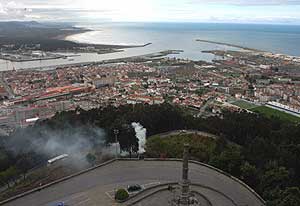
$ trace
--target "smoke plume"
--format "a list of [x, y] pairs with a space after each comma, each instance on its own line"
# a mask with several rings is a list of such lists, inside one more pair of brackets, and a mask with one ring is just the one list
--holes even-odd
[[106, 135], [103, 129], [87, 126], [78, 126], [74, 127], [69, 124], [65, 124], [59, 129], [54, 129], [48, 126], [44, 126], [28, 128], [24, 130], [15, 131], [17, 132], [7, 140], [5, 147], [16, 155], [20, 155], [25, 154], [29, 152], [33, 152], [44, 157], [49, 159], [62, 154], [68, 154], [70, 161], [74, 161], [74, 166], [84, 166], [78, 164], [86, 164], [86, 156], [89, 152], [97, 150], [97, 151], [101, 150], [105, 148], [105, 137]]
[[140, 154], [145, 153], [146, 136], [146, 128], [145, 128], [139, 123], [134, 122], [133, 121], [132, 126], [134, 129], [136, 133], [136, 136], [139, 141], [138, 140], [139, 146], [139, 148], [138, 153]]

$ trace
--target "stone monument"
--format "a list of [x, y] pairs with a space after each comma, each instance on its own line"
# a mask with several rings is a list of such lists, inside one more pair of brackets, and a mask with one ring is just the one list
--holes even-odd
[[171, 203], [172, 206], [200, 206], [197, 200], [191, 192], [190, 189], [190, 183], [191, 183], [188, 176], [189, 172], [188, 161], [189, 163], [189, 148], [190, 148], [189, 144], [185, 144], [184, 146], [183, 157], [183, 158], [182, 179], [180, 183], [179, 183], [181, 191], [180, 190], [180, 195], [179, 195], [172, 200]]

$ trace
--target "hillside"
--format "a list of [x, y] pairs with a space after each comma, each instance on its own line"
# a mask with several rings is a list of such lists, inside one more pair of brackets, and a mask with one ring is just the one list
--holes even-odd
[[[193, 117], [183, 109], [168, 104], [156, 105], [140, 105], [126, 105], [116, 108], [111, 106], [88, 111], [80, 110], [59, 113], [54, 118], [38, 123], [34, 126], [19, 130], [10, 136], [1, 138], [2, 142], [0, 146], [2, 155], [0, 163], [2, 182], [13, 181], [14, 175], [22, 175], [18, 170], [11, 170], [19, 167], [22, 163], [29, 161], [33, 164], [41, 158], [48, 158], [49, 153], [42, 152], [47, 148], [47, 142], [59, 142], [55, 145], [67, 145], [60, 147], [52, 147], [48, 152], [60, 150], [64, 151], [70, 148], [76, 149], [77, 142], [73, 137], [79, 138], [93, 148], [100, 144], [106, 144], [115, 142], [114, 130], [118, 129], [118, 140], [123, 151], [131, 151], [136, 152], [138, 148], [138, 142], [134, 130], [130, 125], [134, 122], [139, 122], [147, 131], [148, 140], [146, 151], [148, 156], [158, 157], [162, 156], [173, 157], [179, 157], [180, 149], [184, 142], [190, 142], [192, 146], [192, 158], [208, 163], [229, 173], [245, 182], [257, 191], [268, 202], [268, 206], [300, 206], [300, 145], [300, 125], [278, 119], [270, 119], [261, 115], [246, 113], [225, 113], [222, 118], [214, 117], [205, 119]], [[171, 137], [166, 136], [162, 138], [154, 135], [176, 130], [192, 130], [208, 132], [219, 137], [215, 139], [191, 134], [184, 134]], [[100, 129], [102, 136], [96, 131]], [[13, 176], [7, 176], [11, 171]], [[36, 144], [40, 145], [37, 150]]]

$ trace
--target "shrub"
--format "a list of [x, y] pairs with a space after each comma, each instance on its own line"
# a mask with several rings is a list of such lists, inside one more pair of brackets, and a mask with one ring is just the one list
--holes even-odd
[[115, 194], [115, 199], [118, 201], [125, 201], [129, 196], [128, 192], [124, 189], [118, 189], [116, 193]]

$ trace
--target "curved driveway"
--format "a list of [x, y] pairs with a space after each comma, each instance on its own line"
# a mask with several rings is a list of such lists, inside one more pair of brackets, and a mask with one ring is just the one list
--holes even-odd
[[[136, 183], [143, 184], [153, 182], [175, 182], [180, 180], [181, 176], [182, 163], [178, 161], [116, 161], [107, 165], [70, 179], [29, 195], [6, 204], [4, 206], [55, 206], [57, 201], [64, 201], [71, 206], [85, 206], [108, 205], [113, 205], [112, 201], [106, 193], [118, 187]], [[210, 168], [196, 164], [189, 163], [190, 170], [189, 174], [192, 182], [212, 188], [228, 196], [234, 201], [236, 205], [243, 206], [262, 206], [263, 204], [257, 197], [242, 185], [228, 177]], [[218, 193], [210, 193], [213, 195], [208, 197], [210, 199], [218, 199]]]

